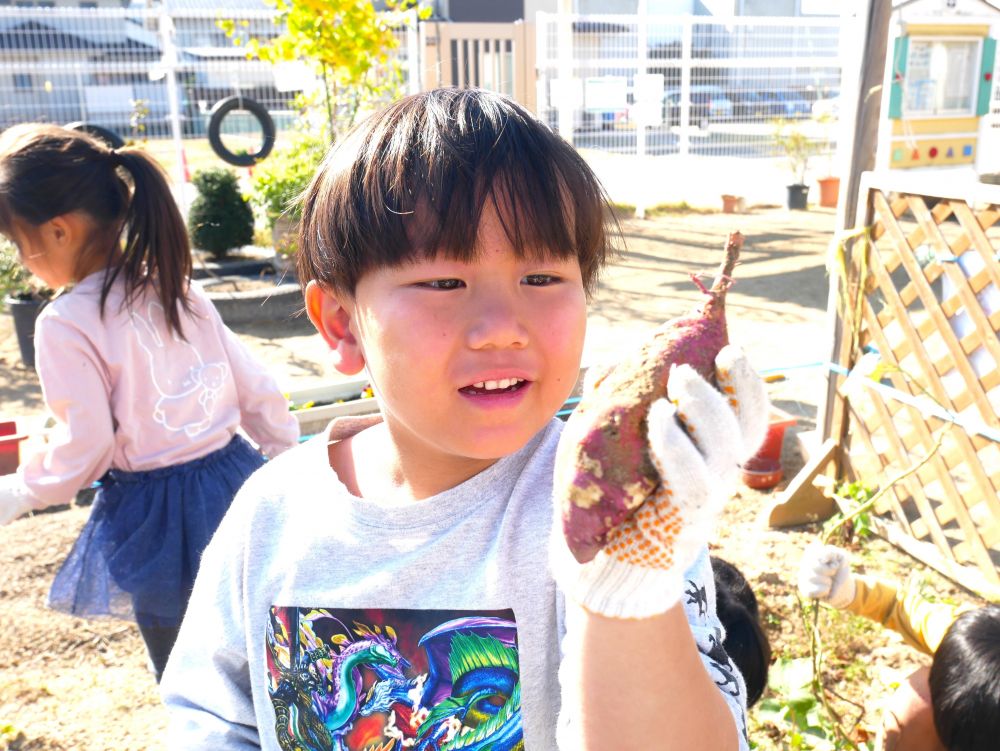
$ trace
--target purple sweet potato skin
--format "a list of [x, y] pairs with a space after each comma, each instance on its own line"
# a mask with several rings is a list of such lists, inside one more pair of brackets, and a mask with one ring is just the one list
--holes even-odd
[[569, 548], [580, 563], [590, 561], [605, 544], [610, 531], [619, 525], [655, 491], [660, 481], [647, 452], [646, 416], [654, 400], [665, 396], [671, 366], [686, 363], [714, 383], [715, 356], [729, 342], [724, 311], [725, 294], [743, 240], [739, 232], [730, 234], [726, 249], [726, 258], [704, 304], [689, 315], [664, 322], [638, 350], [588, 386], [568, 421], [556, 457], [554, 493], [562, 511], [563, 529]]

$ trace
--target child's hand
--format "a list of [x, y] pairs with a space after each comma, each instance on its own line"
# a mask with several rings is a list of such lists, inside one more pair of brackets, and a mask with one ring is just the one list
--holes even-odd
[[806, 549], [801, 560], [798, 581], [798, 587], [803, 596], [821, 600], [838, 609], [846, 607], [854, 600], [856, 587], [850, 569], [848, 554], [843, 550], [834, 546], [812, 543]]
[[711, 537], [717, 515], [736, 487], [740, 464], [755, 454], [767, 430], [768, 404], [764, 384], [737, 347], [725, 347], [715, 362], [721, 394], [687, 365], [673, 369], [668, 384], [668, 400], [655, 401], [648, 416], [648, 449], [661, 481], [656, 494], [645, 501], [622, 525], [610, 533], [606, 547], [587, 565], [561, 559], [562, 551], [554, 562], [555, 572], [568, 593], [590, 611], [614, 617], [646, 617], [667, 611], [680, 597], [684, 574]]
[[17, 473], [5, 475], [0, 475], [0, 527], [10, 522], [35, 508], [37, 502]]

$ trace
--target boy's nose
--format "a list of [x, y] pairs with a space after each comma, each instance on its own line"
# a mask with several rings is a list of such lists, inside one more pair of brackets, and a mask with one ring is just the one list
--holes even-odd
[[500, 348], [522, 348], [528, 343], [528, 332], [521, 318], [521, 313], [516, 300], [501, 296], [484, 297], [480, 298], [467, 332], [468, 347], [475, 349]]

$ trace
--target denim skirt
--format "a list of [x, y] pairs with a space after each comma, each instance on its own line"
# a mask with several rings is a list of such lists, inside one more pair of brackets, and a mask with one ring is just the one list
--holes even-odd
[[248, 442], [237, 434], [228, 445], [196, 460], [148, 471], [134, 472], [111, 470], [102, 478], [89, 517], [69, 555], [57, 573], [49, 593], [48, 605], [55, 610], [82, 617], [114, 616], [138, 621], [141, 625], [166, 627], [180, 625], [203, 552], [241, 485], [265, 460]]

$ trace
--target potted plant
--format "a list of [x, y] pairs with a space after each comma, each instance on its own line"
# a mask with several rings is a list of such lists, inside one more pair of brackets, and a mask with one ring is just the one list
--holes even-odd
[[794, 183], [787, 185], [787, 208], [792, 209], [806, 209], [809, 187], [805, 180], [810, 157], [817, 152], [817, 145], [797, 126], [785, 120], [777, 120], [775, 127], [775, 143], [784, 151], [787, 161], [787, 165], [793, 176]]
[[33, 340], [35, 319], [45, 303], [53, 297], [54, 292], [26, 270], [19, 261], [16, 249], [9, 241], [0, 238], [0, 295], [6, 308], [12, 315], [22, 361], [25, 367], [34, 368], [34, 347]]
[[301, 134], [284, 147], [277, 150], [267, 159], [256, 167], [251, 185], [250, 200], [258, 215], [270, 231], [275, 252], [275, 265], [281, 270], [288, 270], [294, 263], [297, 227], [301, 214], [297, 201], [299, 196], [307, 187], [325, 154], [328, 143], [322, 136]]
[[824, 110], [815, 116], [815, 121], [823, 127], [825, 137], [822, 146], [827, 152], [827, 172], [825, 176], [817, 178], [817, 183], [819, 187], [819, 206], [829, 208], [835, 208], [838, 202], [840, 177], [833, 175], [834, 141], [834, 126], [837, 121], [836, 115], [831, 111]]
[[252, 209], [240, 191], [236, 175], [231, 171], [220, 167], [196, 172], [192, 180], [199, 193], [192, 203], [188, 215], [188, 228], [193, 246], [208, 252], [216, 259], [224, 258], [229, 250], [251, 244], [253, 237], [254, 221]]

